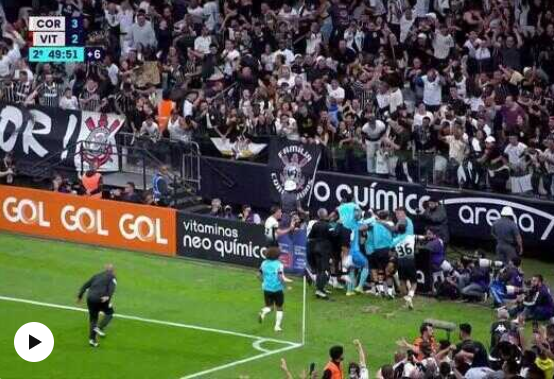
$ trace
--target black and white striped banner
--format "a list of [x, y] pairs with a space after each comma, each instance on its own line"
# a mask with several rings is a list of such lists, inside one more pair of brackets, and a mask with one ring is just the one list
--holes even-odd
[[13, 154], [17, 162], [33, 163], [38, 162], [54, 154], [59, 154], [61, 160], [67, 160], [65, 166], [73, 167], [78, 170], [82, 168], [86, 170], [93, 166], [102, 171], [117, 171], [119, 166], [115, 136], [122, 126], [125, 120], [124, 116], [109, 114], [64, 110], [57, 108], [34, 106], [28, 107], [19, 105], [0, 103], [0, 151]]

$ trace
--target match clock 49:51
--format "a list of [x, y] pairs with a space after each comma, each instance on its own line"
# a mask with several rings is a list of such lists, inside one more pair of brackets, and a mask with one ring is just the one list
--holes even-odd
[[105, 52], [103, 48], [97, 47], [31, 47], [29, 51], [29, 62], [50, 63], [67, 63], [94, 62], [100, 61], [105, 57]]
[[84, 47], [31, 47], [29, 51], [29, 62], [40, 62], [45, 63], [49, 62], [54, 63], [61, 63], [84, 62]]

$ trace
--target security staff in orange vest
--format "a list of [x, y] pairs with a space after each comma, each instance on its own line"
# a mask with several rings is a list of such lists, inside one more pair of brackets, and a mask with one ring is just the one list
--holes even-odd
[[172, 111], [176, 108], [176, 104], [170, 98], [169, 91], [164, 91], [162, 95], [162, 101], [158, 105], [158, 117], [157, 119], [159, 128], [161, 133], [167, 128], [168, 124]]
[[342, 365], [344, 350], [342, 346], [337, 346], [330, 347], [329, 354], [331, 359], [324, 368], [322, 379], [343, 379]]
[[96, 169], [91, 169], [84, 174], [81, 179], [81, 183], [86, 192], [86, 196], [97, 198], [102, 198], [102, 175], [95, 170]]

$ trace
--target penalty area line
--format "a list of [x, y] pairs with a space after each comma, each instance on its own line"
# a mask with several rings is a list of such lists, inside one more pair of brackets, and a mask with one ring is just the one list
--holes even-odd
[[[287, 348], [294, 347], [298, 347], [300, 344], [293, 342], [284, 340], [269, 338], [225, 330], [180, 323], [140, 317], [115, 313], [113, 317], [117, 318], [130, 320], [153, 324], [176, 327], [207, 332], [229, 335], [237, 337], [241, 337], [255, 340], [253, 347], [260, 351], [265, 351], [265, 354], [277, 352], [283, 350], [283, 348], [273, 351], [269, 351], [260, 347], [261, 343], [266, 342], [270, 342], [287, 345]], [[12, 302], [28, 304], [50, 308], [74, 311], [87, 313], [89, 311], [83, 308], [56, 304], [5, 296], [0, 296], [0, 300]]]

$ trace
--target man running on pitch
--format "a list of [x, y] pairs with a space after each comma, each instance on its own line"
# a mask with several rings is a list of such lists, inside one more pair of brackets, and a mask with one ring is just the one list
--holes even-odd
[[[117, 283], [115, 275], [115, 270], [113, 264], [107, 264], [104, 271], [95, 275], [86, 282], [81, 288], [78, 295], [78, 303], [82, 300], [84, 294], [88, 289], [87, 298], [87, 304], [89, 315], [90, 324], [89, 343], [92, 347], [98, 347], [97, 336], [105, 337], [104, 330], [112, 319], [114, 311], [111, 302], [112, 297], [115, 291]], [[98, 325], [99, 313], [102, 312], [105, 314], [102, 320]]]

